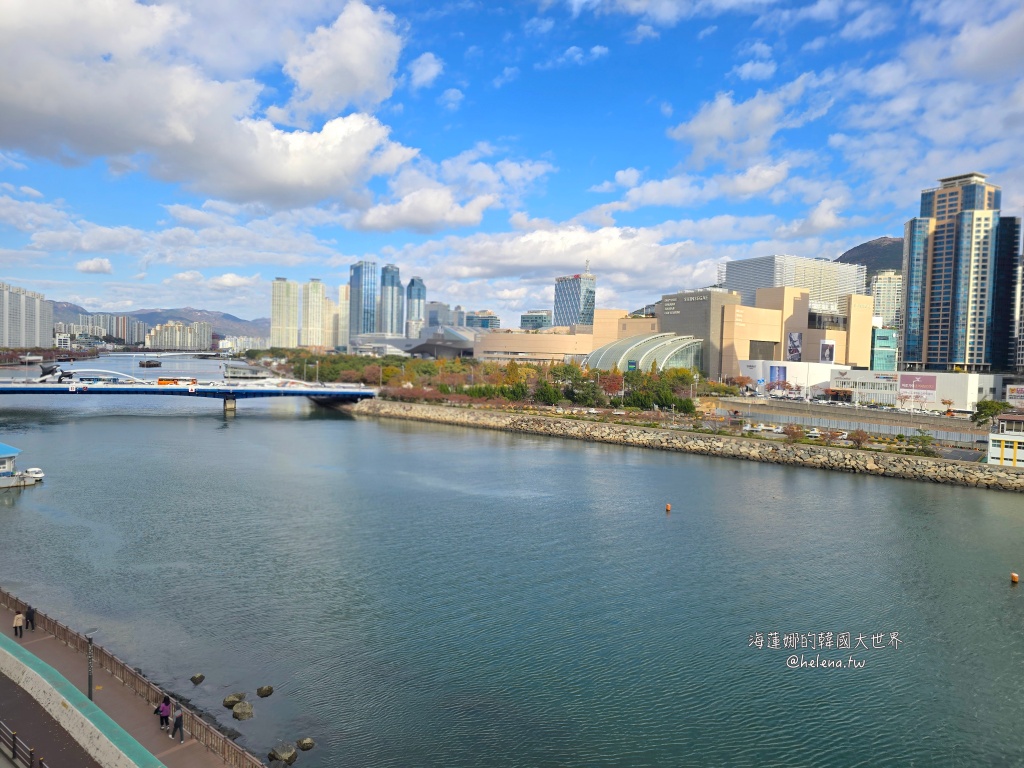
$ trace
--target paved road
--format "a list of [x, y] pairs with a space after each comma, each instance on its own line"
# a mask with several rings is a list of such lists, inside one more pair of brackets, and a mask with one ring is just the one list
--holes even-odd
[[[0, 718], [26, 742], [30, 748], [34, 749], [36, 758], [44, 758], [50, 768], [102, 768], [101, 764], [92, 759], [40, 705], [5, 675], [0, 675]], [[32, 636], [30, 632], [25, 641]]]

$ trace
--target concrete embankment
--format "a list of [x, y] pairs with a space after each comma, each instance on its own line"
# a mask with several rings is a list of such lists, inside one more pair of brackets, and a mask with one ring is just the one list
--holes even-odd
[[345, 409], [354, 415], [384, 417], [574, 439], [795, 466], [965, 486], [1024, 492], [1024, 471], [988, 465], [842, 448], [781, 442], [611, 423], [467, 408], [407, 403], [376, 399], [367, 400]]

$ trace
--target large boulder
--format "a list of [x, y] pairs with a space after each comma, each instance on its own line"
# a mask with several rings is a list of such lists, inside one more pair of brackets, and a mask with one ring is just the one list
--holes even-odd
[[265, 698], [270, 696], [274, 692], [274, 688], [271, 685], [261, 686], [262, 687], [257, 688], [257, 695], [261, 698]]
[[307, 737], [297, 740], [296, 745], [301, 751], [308, 751], [314, 748], [315, 744], [314, 739]]
[[205, 675], [200, 673], [194, 675], [190, 678], [191, 682], [195, 685], [199, 685], [201, 683], [205, 680]]
[[223, 699], [223, 706], [229, 709], [233, 709], [235, 705], [246, 699], [246, 694], [243, 692], [231, 693]]
[[232, 709], [232, 715], [234, 719], [241, 720], [251, 719], [254, 713], [252, 703], [241, 701], [236, 703]]
[[274, 747], [268, 755], [270, 760], [279, 760], [289, 765], [293, 764], [299, 755], [296, 749], [291, 743], [283, 742]]

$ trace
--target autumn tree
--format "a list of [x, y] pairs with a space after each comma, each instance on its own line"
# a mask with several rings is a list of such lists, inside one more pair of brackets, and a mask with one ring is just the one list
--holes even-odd
[[848, 434], [848, 439], [857, 449], [863, 449], [867, 443], [871, 440], [871, 436], [864, 429], [859, 429], [853, 431]]
[[805, 432], [802, 426], [795, 424], [789, 424], [782, 430], [788, 443], [795, 443], [805, 438]]

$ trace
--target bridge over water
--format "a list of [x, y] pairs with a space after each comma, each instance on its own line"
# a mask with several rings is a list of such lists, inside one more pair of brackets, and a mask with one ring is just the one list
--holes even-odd
[[377, 390], [356, 384], [313, 384], [291, 380], [262, 380], [257, 383], [215, 382], [203, 382], [187, 377], [178, 376], [165, 378], [176, 383], [162, 383], [130, 377], [113, 372], [106, 372], [122, 379], [117, 381], [62, 381], [0, 380], [0, 395], [62, 395], [66, 396], [131, 395], [177, 396], [222, 399], [225, 413], [236, 411], [237, 400], [244, 399], [280, 397], [305, 397], [319, 404], [353, 403], [378, 396]]

